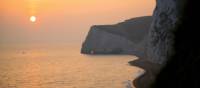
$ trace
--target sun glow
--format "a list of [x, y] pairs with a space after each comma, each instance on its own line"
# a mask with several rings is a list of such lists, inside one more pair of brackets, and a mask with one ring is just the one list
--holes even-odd
[[36, 22], [36, 16], [31, 16], [30, 19], [31, 22]]

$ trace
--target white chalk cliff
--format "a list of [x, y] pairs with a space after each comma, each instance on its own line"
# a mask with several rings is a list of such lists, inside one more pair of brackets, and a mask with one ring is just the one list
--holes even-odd
[[91, 29], [88, 34], [84, 43], [83, 43], [81, 52], [87, 54], [130, 54], [140, 56], [144, 56], [145, 45], [147, 34], [148, 36], [148, 30], [150, 26], [151, 20], [152, 22], [152, 18], [151, 16], [147, 16], [145, 17], [141, 17], [135, 18], [128, 20], [124, 21], [124, 22], [113, 25], [100, 25], [91, 27]]

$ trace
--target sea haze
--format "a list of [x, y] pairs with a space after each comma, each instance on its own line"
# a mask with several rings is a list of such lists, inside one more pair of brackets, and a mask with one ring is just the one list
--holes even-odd
[[126, 88], [127, 85], [131, 84], [131, 80], [133, 80], [141, 69], [129, 65], [128, 62], [129, 61], [137, 59], [137, 57], [125, 55], [97, 55], [99, 56], [84, 55], [80, 54], [79, 45], [35, 45], [23, 46], [17, 45], [12, 47], [4, 45], [5, 46], [0, 48], [0, 87], [3, 88]]

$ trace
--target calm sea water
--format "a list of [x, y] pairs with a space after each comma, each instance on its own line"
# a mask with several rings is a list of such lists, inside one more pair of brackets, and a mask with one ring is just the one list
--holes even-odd
[[8, 45], [2, 46], [1, 44], [0, 49], [0, 88], [127, 88], [127, 86], [130, 86], [131, 82], [130, 80], [133, 80], [141, 69], [128, 65], [128, 61], [134, 60], [137, 58], [133, 56], [123, 55], [99, 55], [95, 56], [87, 55], [80, 54], [80, 45], [62, 45], [57, 46], [53, 45], [35, 45], [27, 46], [23, 45], [7, 46]]

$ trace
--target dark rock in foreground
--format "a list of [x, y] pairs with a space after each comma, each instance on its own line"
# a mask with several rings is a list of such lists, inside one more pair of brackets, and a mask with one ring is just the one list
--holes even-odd
[[131, 62], [132, 65], [141, 67], [146, 70], [146, 73], [133, 81], [133, 84], [138, 88], [200, 88], [200, 83], [199, 85], [200, 79], [199, 73], [200, 57], [200, 53], [199, 32], [199, 27], [198, 23], [199, 19], [196, 19], [199, 17], [198, 9], [197, 1], [193, 0], [156, 0], [157, 2], [156, 8], [154, 11], [153, 19], [149, 34], [147, 38], [147, 56], [146, 60], [138, 59], [142, 61], [135, 61]]
[[[181, 19], [182, 15], [182, 11], [184, 8], [185, 0], [156, 0], [156, 7], [154, 11], [152, 24], [151, 25], [147, 39], [146, 53], [145, 54], [147, 55], [144, 61], [134, 61], [133, 60], [132, 65], [141, 67], [142, 68], [146, 70], [146, 73], [137, 79], [136, 78], [133, 82], [136, 87], [137, 88], [150, 88], [151, 84], [152, 86], [154, 81], [156, 81], [158, 83], [163, 83], [163, 85], [156, 88], [184, 88], [182, 87], [178, 87], [168, 86], [168, 83], [172, 83], [172, 80], [168, 80], [166, 83], [164, 78], [163, 80], [161, 76], [159, 81], [156, 79], [158, 79], [157, 75], [160, 74], [160, 70], [162, 74], [162, 72], [163, 66], [164, 68], [167, 63], [167, 61], [169, 61], [175, 52], [177, 55], [177, 52], [174, 45], [175, 45], [177, 41], [176, 42], [175, 38], [180, 35], [175, 35], [174, 32], [178, 30], [177, 27], [179, 26]], [[177, 78], [172, 76], [166, 76], [170, 74], [165, 73], [167, 74], [166, 75], [162, 77], [165, 78], [170, 79], [171, 77], [173, 78]], [[170, 73], [173, 74], [175, 73], [172, 73], [177, 71], [172, 70], [168, 72]], [[174, 66], [170, 69], [176, 69], [176, 66]], [[177, 64], [183, 62], [181, 61], [176, 63], [174, 64]], [[174, 60], [179, 58], [173, 58]], [[176, 85], [180, 85], [178, 84], [173, 84]], [[185, 39], [187, 38], [182, 38]]]
[[152, 18], [151, 16], [147, 16], [145, 17], [140, 17], [128, 20], [127, 20], [124, 22], [113, 25], [103, 25], [95, 26], [91, 27], [91, 29], [88, 34], [85, 41], [82, 46], [81, 53], [88, 54], [130, 54], [140, 56], [144, 56], [144, 51], [145, 47], [146, 37], [148, 34], [149, 29]]
[[[170, 1], [175, 4], [175, 8], [171, 9], [177, 13], [178, 14], [167, 14], [168, 17], [172, 17], [173, 15], [177, 18], [179, 23], [173, 24], [177, 27], [171, 29], [170, 27], [167, 31], [174, 30], [171, 33], [174, 37], [172, 40], [174, 41], [172, 46], [174, 54], [171, 54], [173, 55], [167, 57], [167, 61], [165, 65], [157, 76], [152, 88], [200, 88], [200, 73], [199, 69], [200, 63], [200, 47], [199, 36], [200, 38], [199, 31], [199, 13], [198, 11], [200, 6], [197, 0], [159, 0], [159, 3], [160, 1], [162, 5], [167, 5], [165, 6], [171, 7], [170, 3], [169, 5], [165, 4]], [[163, 9], [163, 12], [168, 13], [169, 10], [164, 11]], [[168, 27], [165, 25], [163, 25], [163, 27]], [[155, 18], [155, 20], [157, 19], [158, 20], [160, 18]], [[160, 47], [159, 49], [164, 49]], [[161, 41], [159, 42], [163, 42], [165, 41]], [[165, 33], [168, 34], [170, 34], [169, 33]], [[166, 45], [161, 45], [164, 46]], [[140, 88], [142, 87], [137, 87]]]

